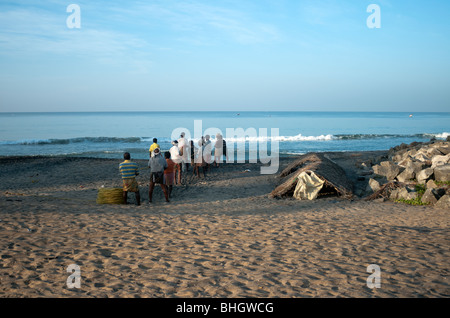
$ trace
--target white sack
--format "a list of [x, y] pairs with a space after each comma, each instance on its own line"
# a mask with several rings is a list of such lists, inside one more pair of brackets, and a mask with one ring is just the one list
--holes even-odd
[[297, 183], [296, 187], [294, 191], [293, 197], [299, 200], [303, 200], [305, 199], [312, 200], [316, 198], [319, 192], [323, 188], [324, 181], [319, 178], [314, 172], [310, 171], [301, 172], [297, 178]]

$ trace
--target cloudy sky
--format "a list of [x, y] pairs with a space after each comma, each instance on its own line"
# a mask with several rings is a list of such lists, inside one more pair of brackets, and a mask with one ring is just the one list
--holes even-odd
[[[0, 111], [91, 111], [244, 110], [329, 111], [450, 111], [450, 1], [372, 0], [214, 0], [87, 1], [4, 1], [0, 2]], [[381, 28], [368, 28], [367, 21], [371, 13], [366, 10], [370, 4], [378, 4], [381, 14]], [[80, 7], [80, 28], [69, 28], [67, 20], [75, 22], [67, 8], [71, 3]]]

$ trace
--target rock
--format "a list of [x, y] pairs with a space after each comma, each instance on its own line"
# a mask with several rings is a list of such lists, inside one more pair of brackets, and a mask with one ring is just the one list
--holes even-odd
[[433, 168], [433, 169], [438, 166], [444, 165], [450, 163], [450, 154], [446, 154], [448, 155], [438, 155], [434, 156], [431, 160], [432, 164], [431, 168]]
[[442, 145], [435, 148], [437, 149], [444, 155], [446, 155], [450, 153], [450, 146], [448, 145]]
[[422, 202], [431, 204], [435, 204], [440, 198], [441, 197], [436, 189], [435, 189], [430, 188], [426, 190], [421, 199]]
[[444, 164], [446, 165], [439, 166], [434, 169], [435, 180], [438, 181], [450, 181], [450, 164]]
[[426, 153], [427, 155], [430, 159], [434, 157], [435, 156], [439, 156], [443, 154], [437, 149], [433, 147], [428, 149], [427, 149]]
[[405, 168], [413, 170], [415, 174], [416, 174], [421, 171], [424, 167], [423, 163], [421, 162], [411, 161], [407, 163]]
[[432, 189], [437, 188], [437, 187], [436, 183], [432, 180], [430, 178], [426, 184], [426, 188], [428, 189]]
[[374, 179], [370, 178], [372, 179], [369, 179], [369, 182], [366, 189], [366, 192], [369, 193], [375, 192], [379, 190], [380, 188], [380, 183]]
[[393, 190], [392, 190], [389, 196], [389, 199], [394, 201], [398, 199], [399, 190], [401, 189], [395, 189]]
[[450, 136], [447, 136], [446, 141], [449, 142], [450, 140]]
[[402, 160], [398, 161], [397, 162], [398, 166], [406, 168], [407, 165], [414, 160], [411, 156], [412, 155], [408, 155], [402, 158]]
[[411, 142], [409, 145], [409, 147], [413, 147], [417, 146], [421, 144], [420, 142]]
[[414, 149], [414, 148], [410, 150], [409, 149], [408, 153], [411, 157], [415, 155], [417, 153], [417, 149]]
[[413, 191], [409, 192], [407, 188], [399, 188], [397, 194], [397, 200], [401, 199], [406, 200], [412, 200], [416, 199], [418, 195], [417, 192]]
[[430, 161], [430, 158], [423, 153], [422, 152], [418, 152], [413, 158], [419, 161], [423, 162]]
[[450, 209], [450, 195], [446, 194], [439, 199], [435, 205], [435, 207], [447, 209]]
[[405, 151], [407, 150], [402, 150], [400, 151], [399, 151], [394, 154], [393, 155], [391, 159], [395, 162], [399, 162], [403, 160], [408, 157], [409, 157], [409, 154]]
[[399, 182], [404, 182], [409, 180], [414, 179], [415, 175], [414, 171], [411, 169], [406, 169], [396, 177]]
[[428, 179], [433, 175], [434, 170], [431, 168], [426, 168], [417, 173], [416, 176], [417, 182], [420, 184], [425, 184]]
[[379, 182], [380, 185], [384, 185], [384, 184], [388, 183], [388, 181], [386, 177], [385, 176], [381, 176], [376, 174], [372, 174], [371, 177], [372, 178]]
[[400, 168], [394, 163], [390, 161], [383, 161], [378, 165], [376, 165], [372, 167], [374, 171], [374, 173], [380, 175], [380, 176], [384, 176], [389, 180], [394, 180], [396, 176], [400, 173]]
[[358, 166], [359, 169], [357, 173], [358, 173], [359, 176], [365, 176], [373, 174], [373, 169], [372, 171], [371, 165], [365, 162], [364, 162], [359, 165]]

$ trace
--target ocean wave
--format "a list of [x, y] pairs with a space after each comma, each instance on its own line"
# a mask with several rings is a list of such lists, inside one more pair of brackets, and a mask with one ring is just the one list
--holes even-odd
[[334, 138], [340, 140], [353, 140], [374, 139], [383, 139], [408, 138], [412, 138], [427, 139], [431, 138], [444, 139], [448, 137], [450, 133], [444, 132], [442, 133], [433, 133], [411, 134], [345, 134], [335, 135]]
[[123, 138], [117, 137], [76, 137], [78, 138], [60, 139], [32, 139], [28, 140], [6, 141], [0, 141], [0, 144], [7, 145], [60, 145], [78, 143], [138, 143], [142, 141], [142, 138], [138, 137], [127, 137]]
[[433, 137], [440, 139], [446, 139], [449, 135], [450, 137], [450, 133], [446, 132], [442, 132], [444, 133], [436, 134], [429, 134]]
[[[239, 142], [264, 142], [277, 141], [282, 143], [287, 142], [318, 141], [349, 140], [385, 139], [407, 138], [428, 139], [432, 138], [441, 139], [446, 139], [450, 134], [449, 132], [443, 132], [441, 133], [404, 134], [338, 134], [334, 135], [330, 134], [324, 134], [316, 136], [305, 136], [301, 134], [290, 136], [235, 136], [228, 138], [224, 135], [224, 139], [228, 142], [238, 143]], [[30, 146], [61, 145], [82, 143], [89, 144], [103, 143], [112, 144], [124, 143], [139, 144], [143, 144], [147, 145], [152, 143], [153, 138], [149, 137], [76, 137], [78, 138], [58, 139], [37, 139], [27, 140], [5, 141], [0, 141], [0, 145], [15, 145]], [[167, 143], [170, 144], [170, 138], [158, 138], [158, 143], [163, 144]], [[192, 138], [196, 147], [200, 138]], [[214, 145], [215, 139], [213, 135], [211, 141]]]
[[[330, 140], [335, 139], [333, 135], [308, 136], [304, 136], [301, 134], [293, 136], [241, 136], [243, 137], [235, 136], [229, 138], [225, 136], [224, 139], [228, 142], [259, 142], [274, 141], [284, 142], [307, 141], [313, 141]], [[194, 138], [193, 141], [198, 143], [199, 138]], [[215, 137], [211, 138], [212, 143], [216, 142], [215, 141]]]

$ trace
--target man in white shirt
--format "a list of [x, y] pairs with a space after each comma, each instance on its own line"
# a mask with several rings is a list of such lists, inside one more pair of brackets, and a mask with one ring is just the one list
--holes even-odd
[[182, 170], [183, 172], [187, 171], [187, 165], [190, 161], [188, 154], [189, 154], [188, 143], [186, 139], [185, 138], [185, 134], [183, 131], [180, 135], [180, 137], [178, 140], [178, 146], [182, 160]]
[[169, 149], [170, 155], [171, 160], [175, 163], [174, 169], [175, 177], [175, 184], [181, 185], [182, 167], [183, 158], [181, 157], [180, 152], [178, 145], [178, 141], [174, 140], [172, 143], [173, 146]]

